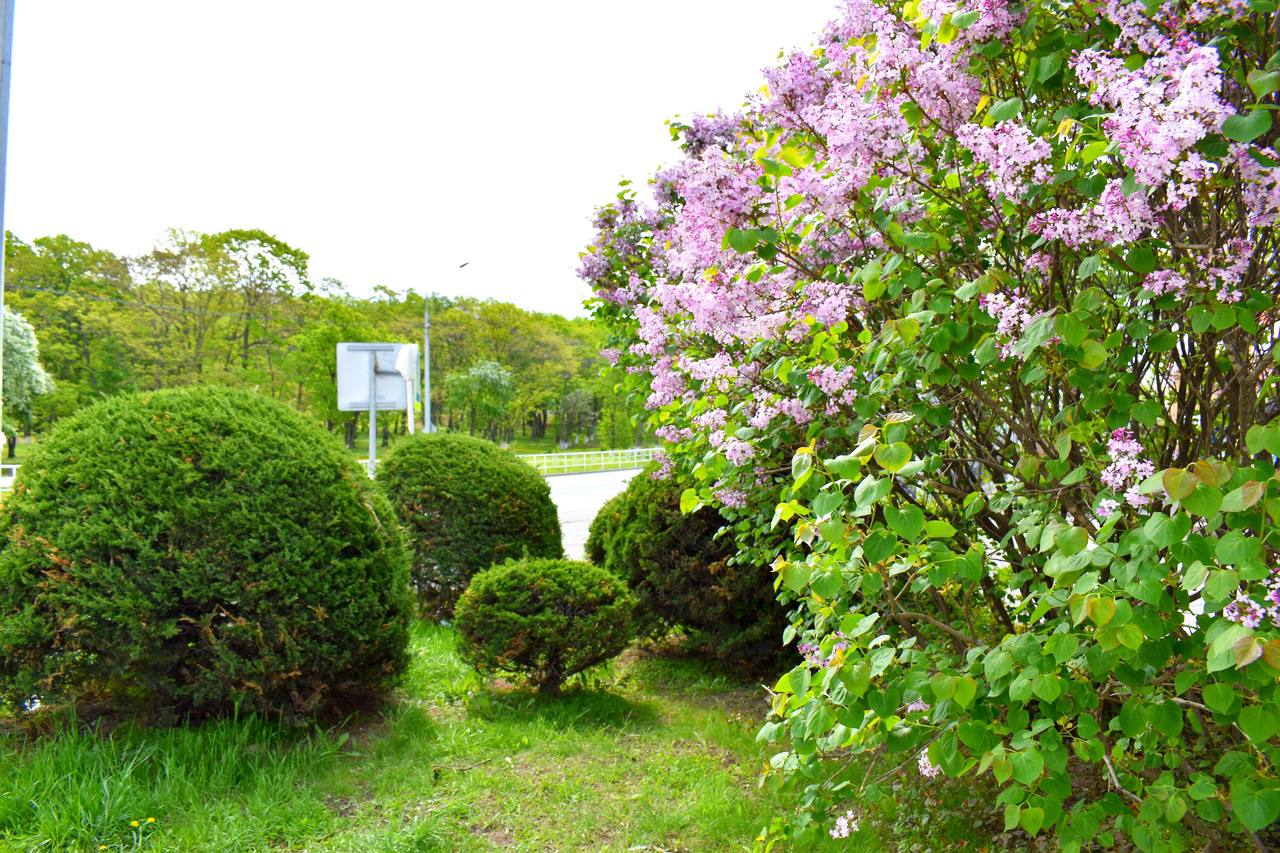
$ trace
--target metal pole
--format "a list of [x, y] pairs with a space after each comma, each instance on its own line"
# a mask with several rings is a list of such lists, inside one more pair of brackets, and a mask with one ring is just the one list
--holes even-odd
[[423, 433], [429, 433], [433, 431], [431, 405], [430, 364], [430, 329], [429, 296], [424, 299], [424, 333], [423, 386], [423, 410], [424, 414]]
[[376, 465], [376, 451], [377, 447], [376, 430], [376, 410], [377, 406], [376, 379], [376, 365], [377, 353], [370, 351], [369, 356], [369, 439], [368, 444], [369, 452], [368, 469], [370, 478], [375, 477]]
[[4, 201], [7, 178], [6, 168], [13, 29], [15, 0], [0, 0], [0, 26], [4, 27], [0, 39], [0, 426], [3, 426], [3, 391], [4, 297], [4, 262], [7, 240], [5, 240]]

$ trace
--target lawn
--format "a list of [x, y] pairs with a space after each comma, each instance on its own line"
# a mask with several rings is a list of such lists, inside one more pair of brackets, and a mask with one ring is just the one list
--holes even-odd
[[[191, 729], [97, 732], [66, 725], [28, 739], [11, 730], [0, 736], [0, 850], [244, 850], [371, 851], [572, 850], [725, 851], [748, 849], [770, 815], [787, 806], [756, 786], [766, 752], [753, 739], [764, 707], [760, 685], [729, 680], [699, 663], [630, 653], [559, 698], [540, 698], [519, 690], [484, 685], [457, 657], [449, 629], [420, 624], [413, 635], [414, 660], [400, 694], [385, 712], [326, 731], [291, 732], [258, 720], [224, 721]], [[906, 777], [897, 815], [876, 816], [858, 835], [818, 849], [864, 850], [900, 849], [897, 843], [945, 830], [946, 849], [962, 849], [972, 830], [960, 814], [976, 805], [972, 791], [958, 786], [931, 790]]]
[[632, 657], [595, 676], [596, 685], [548, 701], [520, 692], [486, 691], [455, 655], [451, 631], [423, 625], [415, 632], [415, 657], [400, 699], [382, 719], [356, 722], [342, 731], [290, 736], [262, 722], [226, 722], [188, 731], [118, 732], [108, 738], [65, 732], [17, 752], [11, 738], [0, 764], [4, 795], [0, 811], [0, 836], [9, 849], [56, 848], [238, 850], [280, 847], [313, 850], [354, 850], [619, 849], [648, 844], [653, 849], [741, 849], [757, 833], [767, 811], [754, 786], [761, 755], [753, 742], [756, 689], [714, 677], [695, 664]]

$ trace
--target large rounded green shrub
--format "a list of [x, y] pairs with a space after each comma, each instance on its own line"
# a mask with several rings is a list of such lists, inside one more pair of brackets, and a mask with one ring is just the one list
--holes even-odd
[[557, 559], [531, 559], [508, 562], [477, 574], [456, 605], [455, 623], [462, 639], [461, 654], [482, 673], [521, 673], [540, 691], [556, 692], [567, 678], [619, 654], [633, 637], [632, 618], [635, 602], [622, 579], [591, 564]]
[[288, 407], [251, 393], [203, 386], [110, 398], [58, 423], [26, 464], [0, 515], [0, 694], [15, 709], [35, 697], [46, 703], [87, 701], [156, 719], [224, 713], [233, 707], [296, 719], [348, 706], [388, 686], [407, 663], [407, 634], [412, 608], [406, 551], [390, 508], [362, 471], [324, 430]]
[[727, 522], [711, 507], [687, 515], [680, 512], [681, 484], [674, 480], [654, 477], [654, 465], [630, 479], [626, 490], [605, 504], [592, 522], [586, 547], [590, 559], [627, 581], [639, 600], [642, 629], [650, 631], [681, 627], [688, 634], [686, 649], [738, 666], [755, 667], [776, 660], [787, 613], [775, 601], [771, 572], [767, 567], [735, 562], [734, 537], [715, 535]]
[[488, 441], [455, 433], [432, 433], [406, 438], [397, 443], [379, 467], [378, 477], [409, 536], [414, 555], [412, 576], [424, 613], [446, 618], [476, 572], [507, 560], [526, 556], [556, 558], [563, 556], [559, 520], [545, 480], [529, 465]]

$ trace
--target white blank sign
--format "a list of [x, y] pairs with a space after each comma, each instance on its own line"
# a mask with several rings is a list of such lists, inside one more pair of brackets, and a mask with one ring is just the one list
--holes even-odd
[[417, 345], [356, 343], [338, 343], [337, 348], [337, 402], [339, 411], [366, 411], [370, 410], [369, 367], [370, 358], [375, 358], [376, 410], [404, 410], [408, 403], [408, 383], [414, 381], [417, 361]]

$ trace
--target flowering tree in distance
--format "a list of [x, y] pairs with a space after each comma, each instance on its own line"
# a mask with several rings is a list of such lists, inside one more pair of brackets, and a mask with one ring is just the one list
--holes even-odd
[[1280, 817], [1280, 498], [1276, 296], [1280, 280], [1280, 157], [1272, 147], [1280, 68], [1275, 0], [1044, 2], [851, 0], [813, 50], [788, 55], [742, 112], [672, 125], [685, 156], [655, 177], [653, 207], [627, 186], [597, 216], [598, 237], [581, 258], [597, 314], [614, 334], [606, 353], [644, 394], [673, 469], [686, 479], [685, 508], [716, 504], [731, 522], [742, 559], [773, 567], [775, 589], [793, 616], [782, 642], [801, 644], [797, 665], [776, 684], [762, 739], [779, 744], [767, 781], [794, 788], [802, 808], [767, 834], [801, 842], [825, 832], [843, 835], [899, 771], [994, 778], [1008, 827], [1053, 834], [1066, 851], [1126, 836], [1142, 850], [1183, 849], [1224, 839], [1263, 846], [1262, 832]]

